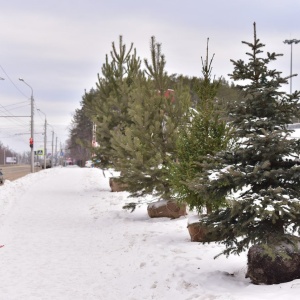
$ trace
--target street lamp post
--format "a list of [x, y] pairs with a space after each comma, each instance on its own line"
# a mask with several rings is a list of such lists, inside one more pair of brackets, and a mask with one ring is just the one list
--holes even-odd
[[47, 123], [46, 114], [41, 111], [40, 109], [36, 109], [39, 111], [43, 114], [44, 114], [45, 118], [44, 131], [44, 169], [46, 169], [46, 164], [47, 148]]
[[54, 131], [52, 131], [52, 154], [51, 165], [52, 169], [54, 165], [53, 163], [54, 157], [54, 152], [53, 154], [54, 148]]
[[53, 161], [55, 157], [54, 156], [54, 134], [55, 134], [53, 126], [52, 127], [49, 123], [48, 125], [52, 128], [52, 140], [51, 145], [52, 143], [51, 147], [52, 145], [51, 161], [51, 167], [55, 166], [54, 165]]
[[57, 152], [57, 145], [58, 137], [56, 136], [55, 151], [55, 163], [56, 167], [58, 163]]
[[[4, 152], [3, 163], [5, 166], [5, 159], [6, 161], [5, 153], [6, 149], [4, 146]], [[0, 80], [6, 80], [4, 78], [0, 77]]]
[[34, 105], [33, 90], [32, 88], [24, 79], [20, 78], [18, 79], [23, 82], [29, 87], [30, 87], [31, 91], [31, 135], [30, 139], [31, 155], [31, 173], [35, 172], [34, 171]]
[[290, 68], [290, 94], [292, 94], [292, 46], [294, 44], [292, 43], [297, 44], [300, 42], [300, 40], [292, 39], [288, 40], [283, 41], [283, 43], [291, 45], [291, 53]]

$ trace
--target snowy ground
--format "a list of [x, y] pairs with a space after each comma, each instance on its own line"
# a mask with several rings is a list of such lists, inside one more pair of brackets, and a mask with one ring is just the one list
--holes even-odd
[[251, 299], [268, 300], [281, 299], [290, 300], [299, 298], [300, 288], [300, 280], [274, 286], [254, 285], [245, 277], [247, 260], [246, 255], [226, 257], [222, 256], [215, 260], [212, 258], [222, 250], [222, 246], [214, 244], [206, 245], [191, 242], [187, 230], [187, 216], [172, 221], [166, 218], [152, 219], [148, 217], [145, 204], [132, 213], [122, 209], [122, 205], [128, 201], [126, 192], [110, 193], [108, 178], [104, 178], [100, 169], [68, 167], [43, 170], [12, 182], [7, 181], [0, 189], [0, 244], [4, 245], [0, 250], [0, 299], [11, 300], [130, 300], [154, 299], [191, 300], [197, 299], [208, 300], [246, 300]]

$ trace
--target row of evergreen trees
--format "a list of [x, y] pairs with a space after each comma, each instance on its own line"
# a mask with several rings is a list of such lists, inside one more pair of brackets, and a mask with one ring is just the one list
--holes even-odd
[[[174, 199], [187, 203], [200, 213], [205, 206], [208, 216], [201, 221], [208, 227], [209, 234], [224, 242], [226, 246], [225, 254], [242, 251], [252, 243], [267, 240], [270, 235], [284, 235], [288, 229], [299, 230], [299, 192], [300, 176], [298, 163], [299, 143], [289, 137], [291, 132], [287, 127], [298, 114], [299, 92], [288, 95], [280, 90], [282, 84], [287, 84], [288, 77], [282, 78], [280, 72], [268, 68], [269, 64], [279, 56], [274, 53], [267, 53], [266, 57], [262, 57], [264, 45], [256, 38], [256, 30], [254, 25], [254, 39], [252, 43], [242, 42], [250, 47], [249, 63], [241, 60], [233, 61], [234, 71], [230, 76], [236, 83], [244, 80], [245, 84], [231, 87], [222, 79], [216, 80], [211, 78], [213, 56], [209, 61], [207, 44], [206, 55], [202, 62], [202, 79], [167, 74], [165, 57], [162, 53], [160, 44], [152, 36], [150, 46], [151, 60], [140, 60], [132, 43], [128, 49], [120, 36], [118, 47], [114, 42], [110, 55], [106, 55], [106, 60], [98, 77], [97, 88], [85, 94], [77, 114], [82, 114], [88, 121], [88, 127], [93, 121], [97, 126], [97, 141], [100, 146], [91, 150], [99, 166], [104, 169], [111, 167], [120, 172], [119, 181], [125, 184], [131, 196], [154, 195], [162, 199]], [[75, 120], [73, 126], [79, 133], [81, 124]]]
[[[102, 68], [102, 75], [98, 75], [97, 90], [92, 90], [83, 97], [81, 110], [76, 111], [71, 137], [78, 136], [80, 141], [74, 147], [83, 146], [83, 141], [75, 129], [81, 126], [77, 115], [82, 115], [97, 125], [97, 139], [99, 147], [92, 149], [94, 153], [94, 158], [102, 169], [112, 167], [121, 173], [119, 181], [125, 184], [131, 196], [140, 196], [148, 194], [155, 195], [162, 199], [179, 198], [186, 203], [189, 193], [184, 194], [179, 191], [187, 188], [187, 183], [180, 180], [185, 177], [181, 168], [184, 163], [193, 164], [193, 159], [196, 155], [197, 147], [201, 144], [202, 149], [201, 155], [215, 152], [225, 145], [227, 129], [225, 119], [219, 118], [226, 115], [223, 96], [216, 99], [219, 87], [223, 87], [223, 95], [227, 92], [237, 98], [237, 91], [222, 79], [216, 80], [211, 79], [211, 69], [212, 60], [208, 62], [208, 45], [205, 59], [202, 63], [202, 71], [204, 78], [191, 78], [174, 75], [169, 76], [165, 69], [166, 63], [165, 58], [161, 51], [161, 46], [152, 36], [150, 50], [151, 60], [144, 59], [145, 70], [141, 68], [142, 63], [131, 43], [128, 50], [120, 36], [118, 48], [113, 42], [109, 60], [108, 54]], [[192, 136], [188, 131], [201, 133], [202, 129], [206, 130], [202, 135], [202, 141], [196, 136]], [[191, 201], [192, 206], [200, 210], [204, 203]], [[190, 145], [186, 144], [187, 140], [181, 139], [184, 135], [189, 136]], [[191, 153], [191, 157], [187, 157], [187, 153]], [[207, 143], [210, 135], [210, 144]], [[177, 189], [179, 181], [181, 186]], [[185, 158], [190, 161], [184, 162]]]

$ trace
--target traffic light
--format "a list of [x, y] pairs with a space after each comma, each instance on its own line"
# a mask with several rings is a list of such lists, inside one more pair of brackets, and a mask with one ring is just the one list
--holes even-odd
[[30, 148], [33, 148], [33, 138], [30, 138], [29, 140]]

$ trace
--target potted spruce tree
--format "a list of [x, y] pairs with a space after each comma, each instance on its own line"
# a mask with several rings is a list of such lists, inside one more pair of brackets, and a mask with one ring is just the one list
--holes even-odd
[[194, 108], [190, 109], [189, 114], [188, 122], [180, 128], [176, 146], [176, 160], [170, 160], [170, 171], [169, 175], [172, 188], [173, 197], [181, 204], [186, 203], [191, 210], [196, 210], [198, 214], [198, 218], [190, 218], [188, 224], [188, 229], [192, 242], [206, 241], [205, 228], [199, 221], [202, 215], [209, 214], [224, 203], [224, 199], [217, 201], [204, 197], [190, 188], [190, 185], [197, 173], [201, 172], [203, 168], [202, 165], [205, 162], [207, 155], [212, 155], [227, 147], [230, 137], [230, 129], [224, 117], [224, 107], [221, 106], [216, 96], [222, 79], [216, 80], [211, 80], [212, 65], [214, 54], [209, 62], [208, 55], [208, 38], [207, 42], [206, 57], [204, 61], [202, 58], [202, 70], [203, 78], [195, 82], [192, 88], [197, 100], [194, 104]]
[[270, 63], [274, 62], [280, 54], [267, 52], [263, 57], [263, 50], [264, 46], [256, 36], [256, 26], [254, 22], [254, 42], [242, 42], [251, 49], [247, 54], [250, 59], [246, 62], [242, 60], [232, 61], [234, 68], [231, 78], [239, 83], [239, 87], [245, 97], [233, 106], [230, 115], [232, 119], [231, 123], [235, 128], [235, 134], [238, 138], [235, 148], [228, 151], [222, 151], [212, 159], [206, 177], [202, 173], [194, 179], [193, 189], [200, 194], [213, 193], [216, 198], [226, 197], [230, 204], [227, 208], [220, 208], [200, 221], [207, 226], [211, 236], [220, 238], [226, 247], [222, 254], [237, 254], [250, 248], [248, 252], [248, 271], [246, 275], [255, 283], [273, 284], [289, 281], [300, 277], [300, 241], [298, 235], [300, 231], [300, 188], [299, 141], [292, 138], [289, 126], [294, 118], [299, 118], [299, 91], [288, 95], [281, 89], [282, 85], [287, 84], [289, 77], [282, 78], [281, 72], [269, 68]]

